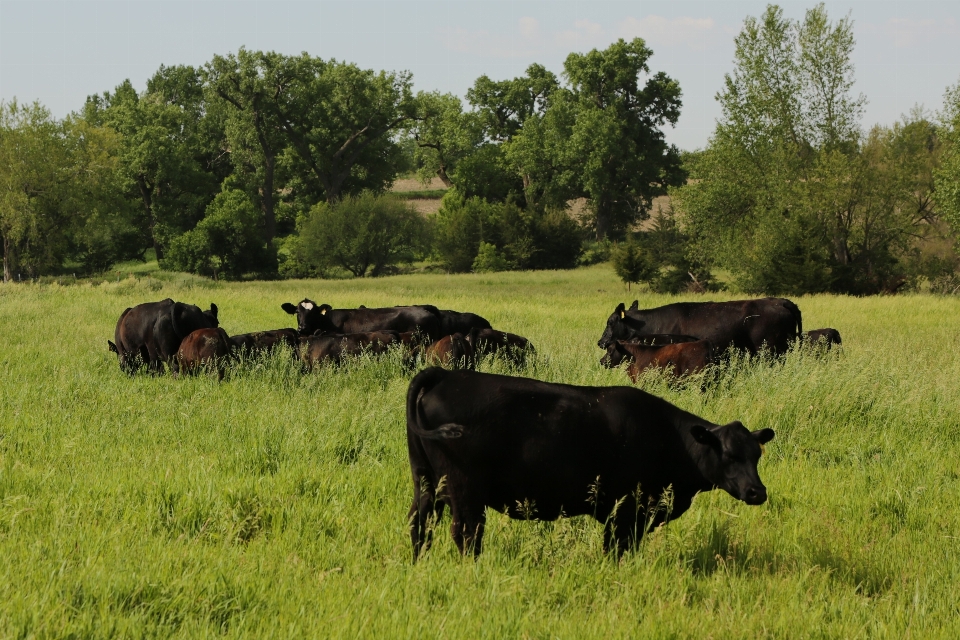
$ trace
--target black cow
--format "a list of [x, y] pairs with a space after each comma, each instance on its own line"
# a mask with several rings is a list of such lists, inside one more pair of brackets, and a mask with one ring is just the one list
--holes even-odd
[[441, 324], [441, 332], [444, 336], [459, 333], [465, 336], [473, 329], [481, 330], [492, 328], [489, 322], [483, 317], [473, 313], [439, 309]]
[[615, 340], [632, 341], [649, 334], [680, 334], [708, 340], [721, 351], [731, 347], [754, 354], [766, 348], [778, 355], [785, 353], [802, 332], [802, 321], [800, 309], [790, 300], [779, 298], [722, 302], [683, 302], [641, 311], [636, 300], [628, 311], [622, 302], [610, 316], [597, 346], [605, 349]]
[[175, 356], [182, 340], [189, 334], [198, 329], [219, 327], [217, 306], [213, 303], [207, 312], [196, 306], [174, 301], [169, 298], [160, 302], [144, 303], [123, 312], [115, 330], [115, 343], [108, 341], [110, 350], [117, 353], [121, 369], [132, 374], [135, 370], [138, 356], [153, 372], [162, 372], [165, 361], [174, 373], [180, 369]]
[[[649, 528], [685, 513], [697, 493], [720, 487], [736, 498], [752, 505], [762, 504], [768, 496], [756, 469], [763, 445], [775, 436], [770, 428], [750, 432], [739, 422], [717, 425], [684, 411], [659, 398], [632, 387], [585, 387], [547, 383], [531, 379], [430, 367], [412, 379], [407, 396], [407, 436], [414, 491], [409, 517], [414, 560], [430, 541], [428, 527], [431, 513], [440, 518], [445, 504], [452, 510], [451, 534], [462, 553], [480, 554], [487, 506], [517, 519], [552, 520], [562, 516], [591, 515], [606, 525], [604, 547], [622, 552]], [[672, 487], [671, 508], [664, 509], [668, 487]]]
[[493, 329], [486, 329], [480, 330], [474, 329], [467, 334], [466, 339], [473, 349], [475, 355], [478, 359], [488, 355], [501, 355], [517, 366], [523, 366], [528, 355], [536, 352], [533, 345], [527, 338], [514, 334]]
[[841, 346], [842, 344], [841, 336], [837, 330], [832, 328], [822, 328], [805, 332], [802, 336], [803, 342], [815, 347], [819, 346], [825, 350], [830, 350], [834, 345]]
[[278, 345], [285, 344], [294, 350], [297, 348], [299, 335], [296, 329], [285, 328], [283, 329], [263, 331], [230, 336], [230, 340], [233, 350], [249, 354], [264, 353], [271, 353]]
[[395, 331], [399, 332], [420, 331], [435, 340], [441, 337], [441, 326], [439, 310], [429, 305], [382, 308], [334, 309], [328, 304], [318, 304], [308, 299], [304, 299], [296, 305], [284, 302], [281, 306], [288, 314], [297, 315], [298, 329], [301, 336], [309, 336], [318, 332], [340, 334], [361, 333], [373, 331]]

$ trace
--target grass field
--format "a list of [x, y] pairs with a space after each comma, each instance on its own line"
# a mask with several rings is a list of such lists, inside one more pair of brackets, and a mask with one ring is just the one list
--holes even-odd
[[278, 305], [307, 297], [339, 306], [427, 303], [484, 314], [494, 326], [532, 338], [541, 356], [527, 373], [542, 379], [582, 384], [627, 384], [625, 373], [601, 369], [596, 341], [613, 306], [640, 296], [641, 307], [668, 303], [669, 297], [624, 292], [607, 265], [569, 272], [405, 276], [370, 280], [218, 284], [188, 278], [125, 280], [96, 286], [0, 285], [0, 637], [531, 637], [714, 637], [960, 637], [960, 300], [919, 295], [860, 299], [830, 296], [797, 298], [807, 328], [834, 326], [844, 335], [843, 353], [823, 358], [793, 352], [781, 363], [736, 365], [702, 393], [698, 381], [678, 387], [648, 376], [641, 386], [708, 419], [777, 430], [759, 467], [771, 499], [752, 508], [719, 491], [700, 495], [683, 517], [658, 530], [619, 562], [601, 552], [601, 525], [582, 517], [550, 523], [515, 522], [491, 512], [481, 559], [460, 559], [443, 523], [435, 547], [413, 567], [406, 518], [411, 496], [402, 401], [410, 377], [396, 360], [364, 361], [303, 376], [284, 359], [246, 363], [218, 384], [214, 378], [124, 377], [106, 346], [120, 311], [137, 303], [169, 297], [201, 305], [217, 302], [223, 326], [230, 334], [292, 325]]

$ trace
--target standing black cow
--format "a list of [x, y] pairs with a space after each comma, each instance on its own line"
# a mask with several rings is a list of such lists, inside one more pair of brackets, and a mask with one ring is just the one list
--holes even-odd
[[825, 351], [830, 350], [834, 345], [841, 346], [842, 344], [841, 336], [837, 330], [832, 328], [823, 328], [805, 332], [801, 338], [803, 342], [811, 346], [820, 348]]
[[121, 369], [131, 374], [135, 371], [138, 356], [153, 372], [161, 372], [165, 361], [175, 374], [180, 369], [175, 356], [183, 339], [197, 329], [219, 327], [217, 306], [213, 303], [207, 312], [196, 306], [174, 301], [169, 298], [163, 301], [141, 304], [124, 311], [121, 315], [115, 330], [115, 343], [108, 341], [110, 350], [117, 353]]
[[429, 305], [381, 308], [334, 309], [328, 304], [318, 304], [308, 299], [304, 299], [296, 305], [284, 302], [280, 307], [289, 314], [297, 316], [299, 333], [302, 337], [312, 335], [317, 331], [339, 334], [361, 333], [375, 331], [396, 331], [401, 333], [418, 330], [435, 340], [441, 337], [441, 324], [439, 310]]
[[[749, 432], [739, 421], [719, 426], [684, 411], [659, 398], [632, 387], [580, 387], [491, 374], [430, 368], [417, 375], [409, 386], [407, 398], [407, 439], [415, 495], [409, 514], [414, 560], [429, 541], [428, 522], [432, 513], [440, 517], [445, 504], [452, 509], [451, 533], [460, 551], [480, 554], [487, 506], [507, 514], [512, 518], [550, 520], [563, 516], [590, 515], [606, 525], [604, 547], [622, 552], [648, 528], [685, 513], [697, 493], [720, 487], [736, 498], [752, 505], [762, 504], [768, 496], [756, 469], [763, 445], [775, 436], [770, 428]], [[669, 486], [672, 490], [672, 504], [668, 511], [663, 506]]]
[[679, 334], [708, 340], [721, 351], [731, 347], [754, 354], [766, 348], [778, 355], [785, 353], [802, 332], [801, 310], [791, 301], [780, 297], [763, 299], [723, 302], [681, 302], [647, 310], [639, 310], [637, 301], [627, 310], [622, 302], [610, 316], [597, 346], [605, 349], [615, 340], [629, 341], [638, 340], [649, 334]]

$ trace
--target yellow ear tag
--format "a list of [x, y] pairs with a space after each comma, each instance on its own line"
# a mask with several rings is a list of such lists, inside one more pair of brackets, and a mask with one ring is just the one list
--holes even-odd
[[622, 319], [625, 318], [625, 311], [621, 311], [621, 317]]
[[321, 310], [321, 314], [324, 315], [325, 315], [326, 311], [326, 309], [322, 309], [324, 310]]

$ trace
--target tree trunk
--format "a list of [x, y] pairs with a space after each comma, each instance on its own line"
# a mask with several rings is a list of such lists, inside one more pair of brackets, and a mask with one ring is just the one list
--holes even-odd
[[441, 179], [442, 183], [448, 188], [452, 188], [454, 186], [452, 182], [449, 178], [446, 172], [446, 167], [442, 165], [436, 171], [437, 176]]
[[152, 209], [152, 187], [146, 184], [146, 179], [142, 176], [138, 176], [137, 181], [148, 222], [151, 238], [158, 263], [163, 257], [163, 253], [162, 248], [154, 232], [155, 226], [155, 221]]
[[14, 258], [12, 254], [12, 244], [8, 238], [4, 235], [3, 240], [3, 280], [5, 283], [13, 281]]
[[609, 237], [610, 229], [610, 217], [606, 207], [602, 203], [596, 206], [596, 237], [597, 241], [601, 241]]
[[261, 193], [261, 207], [264, 218], [264, 233], [267, 244], [270, 244], [276, 235], [276, 228], [274, 192], [275, 156], [264, 148], [265, 154], [264, 172], [265, 170], [264, 181]]

